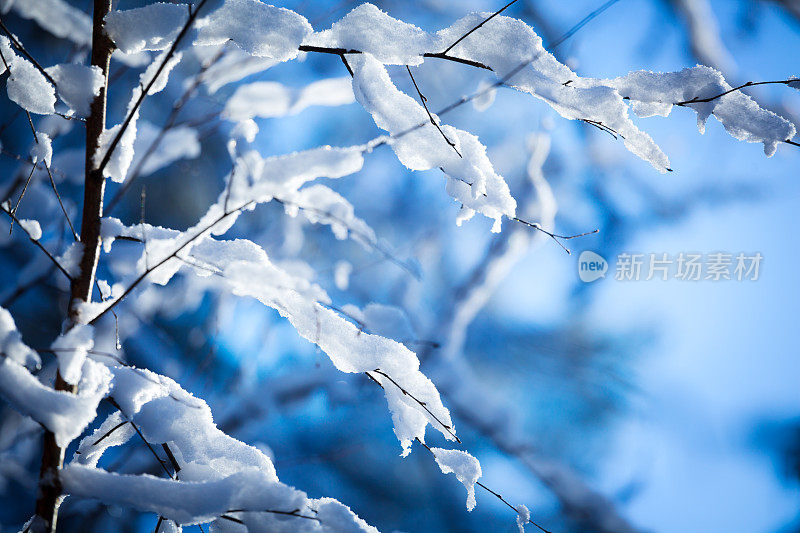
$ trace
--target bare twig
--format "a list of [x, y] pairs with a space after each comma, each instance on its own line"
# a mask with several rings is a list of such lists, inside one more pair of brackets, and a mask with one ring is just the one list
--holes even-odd
[[713, 96], [701, 98], [697, 96], [689, 100], [674, 103], [674, 105], [681, 106], [687, 106], [692, 104], [710, 102], [726, 95], [749, 87], [761, 85], [778, 84], [788, 85], [792, 83], [800, 83], [800, 79], [796, 78], [790, 78], [782, 80], [764, 81], [754, 82], [750, 81], [720, 93]]
[[[348, 54], [359, 54], [364, 53], [360, 50], [331, 47], [326, 47], [307, 45], [300, 45], [298, 50], [306, 52], [312, 52], [336, 55], [342, 57]], [[492, 68], [479, 62], [471, 60], [448, 55], [443, 53], [423, 53], [423, 57], [437, 58], [468, 65], [479, 68], [491, 71]]]
[[[52, 175], [50, 167], [46, 159], [43, 159], [42, 162], [45, 168], [53, 191], [67, 223], [76, 242], [80, 240], [76, 232], [64, 205]], [[21, 193], [12, 212], [16, 213], [31, 181], [31, 179], [35, 170], [37, 163], [32, 160], [32, 167]], [[38, 145], [40, 141], [35, 128], [33, 122], [30, 112], [25, 111], [34, 141]], [[13, 223], [10, 228], [10, 233], [13, 229]], [[5, 64], [5, 58], [3, 57], [3, 61]], [[2, 53], [0, 50], [0, 57]]]
[[425, 53], [421, 56], [428, 58], [436, 58], [446, 60], [457, 63], [463, 64], [482, 69], [490, 71], [494, 70], [489, 66], [477, 61], [467, 59], [449, 55], [442, 53]]
[[[40, 249], [63, 274], [71, 281], [73, 280], [72, 276], [69, 273], [58, 261], [38, 240], [33, 238], [24, 226], [20, 225], [20, 226], [26, 234], [31, 242]], [[17, 217], [4, 206], [0, 204], [0, 210], [7, 214], [11, 219], [13, 221], [19, 223]]]
[[[23, 188], [13, 208], [11, 209], [10, 214], [12, 215], [16, 214], [20, 204], [26, 193], [28, 187], [31, 181], [31, 179], [36, 168], [35, 163], [31, 168], [31, 169], [24, 183]], [[12, 219], [9, 230], [9, 234], [11, 234], [13, 230], [14, 220]]]
[[625, 138], [624, 136], [612, 128], [604, 124], [603, 122], [591, 119], [581, 119], [579, 120], [590, 125], [612, 136], [616, 140], [619, 138]]
[[550, 50], [552, 51], [559, 47], [564, 42], [574, 35], [587, 24], [620, 0], [609, 0], [588, 14], [561, 36], [561, 37], [551, 44]]
[[161, 445], [165, 452], [174, 470], [174, 477], [178, 478], [177, 477], [178, 472], [179, 473], [181, 469], [173, 453], [167, 443], [162, 443]]
[[418, 94], [420, 101], [424, 108], [429, 118], [431, 124], [437, 129], [448, 145], [452, 147], [459, 157], [463, 158], [462, 154], [458, 150], [455, 143], [448, 138], [440, 126], [436, 121], [430, 111], [427, 105], [427, 99], [421, 91], [408, 65], [406, 65], [406, 69]]
[[561, 243], [559, 239], [564, 240], [569, 240], [584, 236], [598, 233], [599, 229], [572, 235], [561, 235], [550, 232], [544, 229], [540, 224], [531, 222], [515, 217], [511, 219], [520, 223], [537, 230], [547, 235], [564, 249], [567, 253], [571, 255], [571, 251], [563, 244]]
[[341, 54], [340, 56], [341, 60], [351, 77], [353, 77], [354, 73], [347, 60], [345, 55]]
[[146, 269], [149, 269], [149, 256], [145, 226], [146, 193], [146, 187], [142, 187], [141, 193], [140, 212], [140, 228], [142, 237], [141, 237], [144, 250], [145, 261], [145, 265]]
[[92, 447], [97, 445], [117, 430], [129, 422], [128, 420], [123, 420], [108, 431], [92, 443]]
[[[496, 497], [503, 503], [511, 509], [516, 513], [521, 516], [518, 510], [511, 504], [499, 493], [491, 489], [478, 480], [474, 483]], [[528, 517], [527, 522], [532, 524], [540, 530], [545, 533], [552, 533], [541, 526], [529, 518]], [[429, 451], [435, 458], [435, 454], [429, 446], [423, 442], [418, 438], [414, 439]]]
[[478, 24], [466, 33], [459, 38], [444, 50], [441, 54], [445, 54], [462, 41], [485, 24], [504, 11], [509, 7], [514, 4], [518, 0], [511, 0], [511, 1]]
[[0, 29], [9, 39], [14, 47], [27, 58], [44, 77], [57, 89], [55, 81], [38, 62], [24, 47], [18, 40], [11, 31], [7, 28], [0, 16]]
[[64, 205], [60, 194], [59, 193], [54, 180], [52, 174], [50, 167], [47, 162], [48, 161], [43, 161], [51, 186], [66, 221], [75, 241], [81, 241], [73, 225]]

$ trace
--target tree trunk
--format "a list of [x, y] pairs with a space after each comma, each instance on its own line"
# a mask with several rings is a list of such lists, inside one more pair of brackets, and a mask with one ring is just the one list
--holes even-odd
[[[93, 156], [99, 142], [100, 135], [105, 128], [108, 75], [113, 44], [103, 30], [103, 20], [111, 10], [111, 0], [94, 0], [91, 64], [102, 69], [105, 83], [91, 105], [86, 127], [85, 184], [80, 240], [83, 246], [79, 275], [72, 281], [69, 311], [69, 327], [77, 322], [76, 303], [90, 302], [100, 250], [100, 230], [105, 182], [101, 172], [94, 169]], [[58, 472], [63, 467], [64, 449], [57, 445], [54, 433], [45, 430], [39, 482], [39, 491], [36, 504], [36, 515], [30, 529], [37, 532], [55, 532], [59, 507], [63, 498]], [[66, 382], [58, 372], [54, 385], [56, 390], [77, 393], [77, 386]]]

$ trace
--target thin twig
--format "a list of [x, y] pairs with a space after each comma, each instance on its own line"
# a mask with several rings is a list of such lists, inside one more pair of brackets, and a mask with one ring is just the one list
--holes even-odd
[[590, 119], [579, 119], [579, 120], [592, 126], [612, 136], [616, 140], [619, 138], [625, 138], [624, 136], [612, 128], [606, 125], [601, 121]]
[[[495, 496], [501, 501], [513, 510], [519, 514], [519, 511], [504, 498], [503, 496], [489, 488], [480, 481], [476, 481], [476, 485], [477, 485]], [[551, 533], [550, 531], [544, 528], [537, 523], [532, 520], [533, 519], [528, 518], [528, 522], [532, 524], [540, 530], [545, 533]]]
[[620, 0], [609, 0], [591, 12], [573, 26], [551, 45], [550, 50], [553, 51], [570, 38], [592, 20], [619, 1]]
[[754, 82], [750, 81], [710, 97], [701, 98], [695, 97], [689, 100], [674, 103], [674, 105], [681, 106], [685, 106], [696, 103], [702, 103], [709, 102], [722, 97], [726, 95], [743, 89], [749, 87], [761, 85], [778, 84], [788, 85], [792, 83], [800, 83], [800, 79], [796, 78], [788, 78], [790, 79]]
[[142, 187], [141, 193], [140, 222], [140, 228], [142, 236], [142, 241], [144, 250], [145, 262], [145, 266], [147, 270], [149, 267], [149, 256], [145, 226], [146, 187]]
[[452, 147], [459, 157], [463, 158], [462, 154], [458, 150], [455, 143], [448, 138], [440, 126], [436, 121], [430, 111], [427, 105], [427, 99], [423, 94], [420, 89], [408, 65], [406, 65], [407, 71], [417, 92], [421, 102], [429, 118], [431, 124], [437, 129], [448, 145]]
[[513, 217], [512, 220], [520, 223], [537, 230], [547, 235], [563, 248], [567, 253], [571, 255], [571, 251], [563, 244], [558, 239], [569, 240], [584, 236], [598, 233], [599, 229], [594, 230], [578, 234], [570, 235], [562, 235], [556, 234], [544, 229], [539, 223], [531, 222], [526, 221], [517, 217]]
[[419, 276], [410, 265], [393, 255], [382, 247], [379, 242], [375, 240], [370, 236], [348, 225], [347, 221], [333, 213], [322, 209], [306, 206], [277, 197], [273, 197], [273, 201], [282, 205], [295, 207], [301, 210], [310, 212], [336, 221], [344, 225], [350, 233], [357, 235], [373, 249], [379, 253], [386, 259], [399, 267], [415, 278], [419, 279]]
[[[300, 514], [300, 510], [296, 509], [292, 511], [270, 510], [256, 510], [236, 509], [226, 511], [226, 515], [222, 515], [221, 518], [230, 519], [234, 517], [225, 516], [229, 513], [243, 513], [247, 512], [258, 513], [268, 513], [294, 517], [317, 521], [317, 522], [321, 522], [319, 518], [312, 516]], [[244, 522], [239, 521], [240, 524]]]
[[126, 117], [116, 135], [112, 140], [96, 170], [100, 172], [106, 167], [113, 153], [147, 95], [160, 76], [167, 64], [174, 54], [181, 40], [186, 34], [196, 18], [199, 12], [208, 0], [200, 0], [196, 8], [190, 14], [186, 22], [178, 34], [155, 73], [147, 84], [141, 91], [136, 101], [127, 114]]
[[[47, 162], [46, 160], [42, 160], [59, 204], [76, 241], [79, 240], [77, 235], [64, 207], [62, 200], [58, 192]], [[36, 167], [36, 162], [33, 162], [33, 165], [20, 195], [11, 213], [16, 213], [31, 181], [34, 172]], [[29, 111], [25, 111], [34, 141], [38, 145], [40, 142]], [[13, 222], [9, 230], [10, 234], [13, 230]], [[6, 59], [2, 57], [4, 64]], [[0, 57], [2, 53], [0, 50]]]
[[[307, 45], [300, 45], [298, 50], [306, 52], [312, 52], [336, 55], [342, 57], [348, 54], [359, 54], [364, 53], [360, 50], [331, 47], [326, 47]], [[443, 53], [423, 53], [422, 57], [438, 58], [458, 63], [465, 64], [475, 67], [491, 71], [492, 68], [482, 63], [471, 60], [448, 55]]]
[[171, 259], [176, 257], [184, 248], [205, 234], [207, 230], [228, 217], [246, 208], [256, 202], [252, 200], [231, 211], [226, 211], [206, 228], [189, 239], [169, 255], [160, 261], [155, 265], [146, 270], [135, 279], [123, 292], [119, 297], [113, 300], [101, 311], [88, 322], [94, 324], [106, 313], [110, 311], [117, 305], [132, 291], [153, 271], [158, 268]]
[[[167, 467], [165, 463], [158, 455], [150, 443], [146, 439], [136, 424], [132, 420], [128, 419], [128, 421], [152, 454], [155, 457], [162, 468], [171, 479], [174, 479], [174, 477]], [[127, 418], [127, 416], [119, 405], [111, 396], [106, 398], [121, 414]]]
[[203, 64], [191, 83], [180, 97], [175, 101], [164, 125], [157, 136], [149, 146], [141, 158], [139, 158], [135, 166], [107, 205], [105, 211], [106, 216], [113, 211], [115, 207], [121, 199], [140, 176], [145, 164], [153, 155], [163, 140], [167, 132], [174, 128], [177, 124], [177, 119], [180, 112], [185, 105], [198, 88], [203, 79], [203, 74], [212, 66], [221, 59], [224, 53], [224, 46], [221, 46], [216, 55], [207, 62]]
[[75, 229], [67, 212], [61, 197], [59, 193], [54, 180], [49, 166], [47, 162], [43, 160], [44, 165], [52, 188], [65, 219], [76, 242], [81, 241]]
[[359, 54], [363, 53], [359, 50], [331, 47], [326, 47], [307, 45], [300, 45], [298, 48], [299, 51], [308, 52], [313, 52], [329, 54], [340, 56], [344, 54]]
[[167, 455], [169, 460], [173, 467], [175, 474], [176, 479], [179, 472], [180, 472], [181, 468], [178, 463], [173, 453], [169, 447], [167, 443], [162, 443], [161, 445]]
[[347, 60], [345, 55], [341, 53], [340, 58], [351, 77], [353, 77], [354, 73]]
[[39, 141], [37, 133], [34, 126], [30, 112], [26, 110], [25, 112], [27, 117], [29, 126], [31, 130], [33, 137], [34, 140], [36, 144], [39, 144]]
[[128, 420], [124, 420], [119, 423], [112, 428], [94, 442], [93, 441], [92, 446], [96, 446], [97, 445], [112, 434], [114, 432], [129, 422]]
[[[29, 232], [24, 226], [19, 225], [26, 234], [31, 242], [39, 248], [68, 279], [72, 281], [72, 277], [68, 272], [58, 261], [37, 239], [33, 239]], [[0, 209], [10, 217], [13, 222], [19, 223], [19, 221], [15, 215], [6, 209], [5, 205], [0, 205]]]
[[55, 87], [57, 87], [55, 81], [27, 50], [23, 46], [6, 26], [3, 22], [2, 17], [0, 17], [0, 28], [8, 37], [15, 48], [26, 57], [45, 78]]
[[[17, 201], [11, 211], [11, 215], [16, 214], [20, 204], [26, 193], [28, 187], [31, 181], [32, 176], [36, 168], [35, 163], [31, 168], [31, 169], [25, 182], [23, 188]], [[13, 232], [14, 223], [13, 225], [14, 220], [13, 219], [9, 229], [9, 235]]]
[[[495, 491], [491, 489], [479, 481], [476, 480], [475, 484], [487, 491], [496, 497], [507, 506], [520, 516], [520, 512], [501, 495]], [[526, 520], [545, 533], [552, 533], [541, 526], [529, 518]], [[435, 454], [431, 448], [417, 437], [415, 440], [429, 451], [435, 458]]]
[[511, 0], [510, 2], [481, 22], [459, 38], [442, 52], [442, 54], [445, 54], [462, 41], [485, 24], [504, 11], [509, 7], [514, 4], [518, 0]]
[[458, 57], [449, 55], [442, 53], [425, 53], [421, 55], [426, 58], [436, 58], [446, 60], [457, 63], [463, 64], [490, 71], [495, 71], [491, 67], [480, 62], [473, 60]]
[[[418, 404], [441, 426], [446, 430], [448, 434], [454, 438], [457, 443], [461, 444], [461, 441], [453, 430], [452, 426], [443, 423], [435, 414], [431, 412], [426, 403], [417, 398], [398, 383], [386, 373], [379, 369], [376, 369], [371, 371], [382, 376], [389, 380], [392, 383], [406, 396], [410, 398]], [[374, 381], [379, 382], [374, 377], [370, 376]], [[368, 375], [369, 375], [369, 372], [364, 372]]]

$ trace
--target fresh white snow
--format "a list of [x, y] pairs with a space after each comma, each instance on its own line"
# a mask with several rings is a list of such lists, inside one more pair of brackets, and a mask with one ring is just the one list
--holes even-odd
[[466, 506], [468, 511], [472, 511], [476, 505], [475, 490], [475, 484], [482, 475], [480, 464], [477, 459], [468, 453], [460, 450], [451, 450], [433, 447], [431, 450], [439, 467], [444, 474], [454, 473], [459, 481], [464, 485], [467, 491], [467, 495]]

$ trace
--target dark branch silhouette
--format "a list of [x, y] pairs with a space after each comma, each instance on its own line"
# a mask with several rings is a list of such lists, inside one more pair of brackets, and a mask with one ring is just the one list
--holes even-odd
[[434, 118], [427, 105], [427, 98], [422, 93], [409, 67], [406, 64], [406, 69], [417, 92], [421, 103], [423, 106], [429, 118], [430, 122], [438, 131], [444, 139], [447, 144], [453, 148], [453, 149], [460, 158], [463, 158], [462, 154], [458, 150], [455, 143], [449, 139]]

